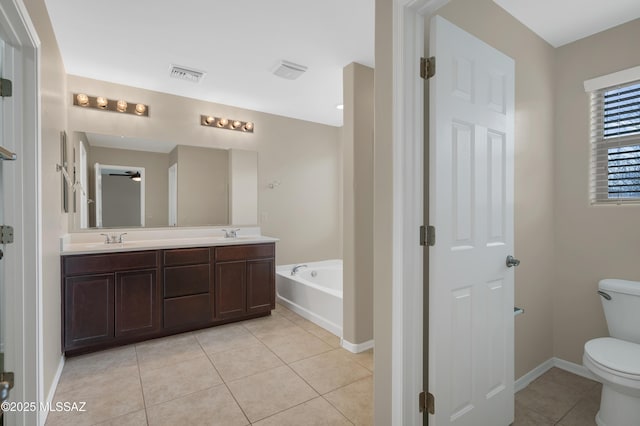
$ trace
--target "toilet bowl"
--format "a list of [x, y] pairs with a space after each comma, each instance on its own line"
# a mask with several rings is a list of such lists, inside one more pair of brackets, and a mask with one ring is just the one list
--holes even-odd
[[596, 379], [603, 384], [600, 409], [596, 417], [597, 426], [640, 426], [640, 325], [640, 282], [608, 279], [600, 281], [599, 288], [610, 336], [591, 340], [586, 343], [583, 358], [583, 365], [595, 375]]

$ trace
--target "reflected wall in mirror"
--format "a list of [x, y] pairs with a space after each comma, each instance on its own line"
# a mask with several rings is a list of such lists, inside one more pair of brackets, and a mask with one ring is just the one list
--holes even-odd
[[74, 132], [74, 138], [81, 154], [79, 159], [80, 183], [86, 194], [79, 193], [79, 209], [76, 229], [103, 227], [140, 227], [239, 225], [255, 225], [257, 221], [257, 153], [253, 151], [228, 150], [81, 132]]

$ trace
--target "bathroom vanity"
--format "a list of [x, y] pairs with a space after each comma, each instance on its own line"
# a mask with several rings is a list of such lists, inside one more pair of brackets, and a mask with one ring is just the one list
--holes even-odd
[[73, 355], [168, 335], [266, 315], [275, 307], [275, 239], [264, 237], [228, 239], [221, 238], [162, 241], [144, 243], [126, 243], [117, 245], [91, 244], [63, 249], [61, 261], [62, 281], [62, 345], [64, 354]]

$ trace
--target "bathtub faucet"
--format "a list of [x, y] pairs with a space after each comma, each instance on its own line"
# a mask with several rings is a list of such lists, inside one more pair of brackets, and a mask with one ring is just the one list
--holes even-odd
[[291, 276], [294, 276], [299, 270], [303, 268], [308, 267], [308, 265], [304, 264], [300, 264], [293, 267], [291, 272]]

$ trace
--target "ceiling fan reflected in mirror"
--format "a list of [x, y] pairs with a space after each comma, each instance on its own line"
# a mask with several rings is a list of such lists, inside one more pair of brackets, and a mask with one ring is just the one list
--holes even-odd
[[119, 176], [128, 177], [132, 180], [138, 182], [142, 181], [140, 172], [136, 171], [136, 172], [131, 171], [127, 171], [123, 173], [109, 173], [109, 176]]

